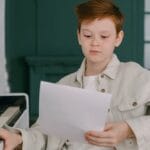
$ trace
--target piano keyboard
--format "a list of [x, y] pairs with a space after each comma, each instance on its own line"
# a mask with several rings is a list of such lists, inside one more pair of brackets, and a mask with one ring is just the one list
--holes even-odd
[[5, 124], [9, 125], [18, 114], [20, 114], [20, 110], [19, 106], [10, 106], [6, 109], [5, 110], [1, 115], [0, 113], [0, 127], [3, 127], [4, 123]]

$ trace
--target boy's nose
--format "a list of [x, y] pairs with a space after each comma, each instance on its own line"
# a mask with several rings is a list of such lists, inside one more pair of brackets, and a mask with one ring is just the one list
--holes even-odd
[[97, 38], [93, 38], [91, 43], [92, 45], [96, 45], [96, 46], [100, 44], [100, 40]]

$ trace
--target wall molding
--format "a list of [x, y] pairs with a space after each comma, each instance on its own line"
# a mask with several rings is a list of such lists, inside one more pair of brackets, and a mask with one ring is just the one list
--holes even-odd
[[26, 57], [26, 61], [28, 65], [29, 69], [29, 92], [30, 100], [29, 104], [30, 108], [30, 118], [31, 124], [35, 121], [38, 115], [38, 109], [39, 101], [38, 103], [39, 95], [39, 91], [40, 81], [44, 81], [57, 82], [59, 79], [68, 74], [76, 71], [79, 67], [83, 58], [78, 56], [38, 56], [33, 56], [29, 57]]

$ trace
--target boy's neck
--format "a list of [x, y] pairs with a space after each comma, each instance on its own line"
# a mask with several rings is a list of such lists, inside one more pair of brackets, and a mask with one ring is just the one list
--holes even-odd
[[96, 64], [92, 63], [94, 64], [89, 63], [87, 64], [86, 62], [85, 72], [85, 76], [96, 75], [101, 74], [105, 69], [107, 65], [108, 64]]

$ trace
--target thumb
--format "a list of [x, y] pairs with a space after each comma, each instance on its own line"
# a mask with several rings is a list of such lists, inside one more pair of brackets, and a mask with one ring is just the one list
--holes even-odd
[[104, 131], [110, 130], [112, 128], [112, 124], [110, 123], [106, 123], [104, 129]]

